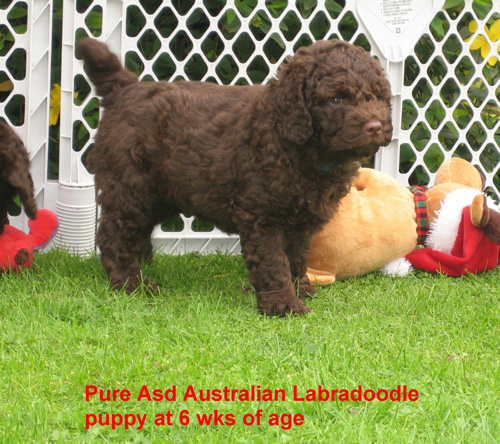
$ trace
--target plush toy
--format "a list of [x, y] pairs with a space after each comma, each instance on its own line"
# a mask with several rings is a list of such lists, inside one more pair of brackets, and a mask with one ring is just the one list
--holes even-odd
[[442, 164], [436, 174], [435, 185], [427, 190], [416, 187], [407, 188], [388, 175], [376, 170], [361, 168], [348, 195], [341, 201], [338, 211], [331, 220], [315, 238], [308, 262], [308, 275], [312, 283], [326, 284], [356, 276], [360, 276], [381, 269], [392, 275], [405, 275], [412, 266], [432, 272], [440, 272], [453, 276], [484, 271], [497, 266], [500, 248], [500, 215], [492, 201], [483, 194], [485, 180], [476, 168], [463, 159], [453, 158]]
[[47, 244], [54, 235], [57, 229], [58, 223], [56, 215], [51, 211], [44, 209], [39, 209], [36, 214], [36, 219], [28, 220], [29, 234], [9, 225], [5, 225], [3, 232], [0, 236], [0, 271], [11, 271], [18, 272], [32, 264], [33, 254], [33, 250], [38, 250]]

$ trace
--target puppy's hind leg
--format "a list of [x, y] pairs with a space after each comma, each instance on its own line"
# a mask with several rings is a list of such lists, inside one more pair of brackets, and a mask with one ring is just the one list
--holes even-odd
[[138, 260], [142, 263], [151, 264], [154, 254], [151, 239], [153, 230], [157, 224], [168, 224], [174, 218], [179, 218], [180, 211], [176, 207], [164, 202], [160, 202], [154, 206], [151, 212], [150, 223], [148, 227], [140, 232], [143, 238], [138, 240], [140, 249]]
[[153, 257], [153, 249], [151, 241], [151, 237], [154, 226], [150, 226], [150, 227], [142, 232], [142, 239], [138, 239], [139, 247], [139, 253], [137, 258], [140, 262], [148, 265], [152, 263]]
[[[148, 227], [143, 229], [134, 218], [114, 217], [109, 213], [103, 212], [99, 225], [97, 235], [97, 243], [101, 252], [101, 260], [113, 287], [116, 289], [124, 288], [129, 294], [142, 285], [152, 291], [157, 291], [157, 286], [151, 283], [148, 279], [143, 276], [139, 259], [142, 259], [145, 253], [145, 239], [150, 247], [149, 238], [151, 231]], [[150, 254], [149, 247], [146, 247]]]
[[[8, 211], [10, 206], [12, 202], [13, 196], [12, 196], [6, 192], [2, 192], [4, 193], [0, 196], [0, 234], [2, 234], [5, 226], [6, 225], [8, 224]], [[0, 188], [2, 188], [2, 184], [0, 182]]]
[[300, 299], [305, 299], [317, 293], [319, 291], [311, 284], [307, 275], [307, 261], [312, 246], [313, 238], [313, 233], [305, 230], [295, 230], [288, 234], [286, 249], [285, 250], [290, 263], [291, 275], [294, 285], [298, 285], [297, 297]]

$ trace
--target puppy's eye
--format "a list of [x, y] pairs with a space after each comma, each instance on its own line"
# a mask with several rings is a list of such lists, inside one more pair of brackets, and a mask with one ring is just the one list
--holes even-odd
[[342, 103], [343, 99], [340, 97], [336, 97], [331, 100], [331, 103], [335, 105], [340, 105]]

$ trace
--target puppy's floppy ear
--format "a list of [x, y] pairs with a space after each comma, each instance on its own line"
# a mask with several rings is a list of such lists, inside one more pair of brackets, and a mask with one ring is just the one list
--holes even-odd
[[30, 166], [29, 155], [22, 141], [12, 129], [4, 122], [0, 120], [0, 140], [2, 140], [3, 150], [0, 154], [0, 182], [8, 188], [1, 193], [6, 193], [3, 197], [5, 202], [9, 205], [14, 197], [18, 194], [20, 198], [26, 213], [30, 219], [36, 219], [37, 206], [34, 197], [34, 187], [32, 177], [29, 170]]
[[304, 144], [313, 134], [312, 121], [311, 115], [306, 103], [305, 93], [306, 83], [309, 77], [311, 70], [311, 64], [304, 59], [311, 57], [302, 57], [298, 52], [293, 58], [289, 58], [285, 64], [281, 66], [277, 78], [269, 85], [270, 91], [269, 97], [275, 112], [275, 117], [279, 126], [281, 127], [282, 137], [290, 142], [300, 145]]
[[27, 168], [24, 170], [11, 172], [8, 178], [8, 182], [19, 196], [20, 199], [26, 214], [32, 220], [36, 218], [37, 209], [37, 205], [34, 199], [34, 187], [31, 175]]

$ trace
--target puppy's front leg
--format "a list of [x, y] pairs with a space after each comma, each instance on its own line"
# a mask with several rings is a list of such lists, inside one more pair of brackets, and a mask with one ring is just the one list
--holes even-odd
[[292, 282], [293, 281], [295, 286], [298, 279], [299, 286], [298, 295], [299, 299], [304, 299], [317, 293], [319, 291], [310, 282], [306, 274], [308, 257], [311, 249], [314, 237], [313, 232], [303, 231], [294, 231], [288, 234], [287, 239], [286, 252], [290, 265]]
[[257, 293], [257, 306], [261, 313], [271, 316], [276, 315], [282, 317], [289, 313], [300, 314], [308, 313], [309, 309], [303, 302], [298, 299], [292, 281], [289, 262], [285, 252], [283, 234], [278, 230], [257, 228], [253, 227], [249, 229], [240, 230], [240, 239], [243, 253], [249, 273], [249, 278]]
[[4, 230], [5, 225], [9, 224], [8, 223], [8, 210], [12, 201], [12, 199], [10, 195], [9, 196], [5, 195], [6, 196], [0, 196], [0, 234], [2, 234]]

